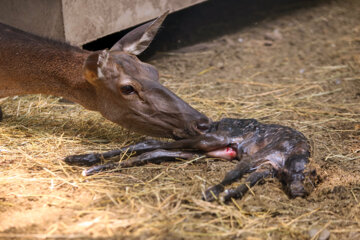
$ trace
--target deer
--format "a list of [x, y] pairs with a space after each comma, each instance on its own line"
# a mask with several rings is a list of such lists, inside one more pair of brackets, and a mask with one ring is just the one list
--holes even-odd
[[209, 128], [211, 120], [203, 114], [193, 108], [174, 93], [159, 82], [159, 73], [155, 67], [139, 60], [138, 55], [148, 48], [169, 12], [167, 11], [156, 19], [140, 26], [129, 32], [114, 44], [111, 48], [93, 52], [89, 51], [63, 43], [37, 36], [0, 23], [0, 98], [11, 96], [30, 94], [44, 94], [62, 97], [79, 104], [87, 109], [100, 112], [103, 117], [132, 131], [150, 136], [179, 139], [187, 138], [200, 135]]

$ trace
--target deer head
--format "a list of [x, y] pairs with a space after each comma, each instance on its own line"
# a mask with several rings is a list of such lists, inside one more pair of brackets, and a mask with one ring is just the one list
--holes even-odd
[[140, 61], [136, 56], [145, 50], [149, 45], [155, 36], [167, 14], [167, 12], [152, 22], [142, 25], [128, 33], [122, 38], [109, 50], [104, 50], [90, 54], [85, 62], [84, 69], [84, 75], [86, 79], [95, 89], [98, 108], [104, 117], [129, 129], [134, 131], [152, 136], [180, 138], [186, 138], [200, 134], [208, 129], [210, 121], [206, 116], [198, 112], [168, 89], [159, 83], [159, 75], [155, 67]]

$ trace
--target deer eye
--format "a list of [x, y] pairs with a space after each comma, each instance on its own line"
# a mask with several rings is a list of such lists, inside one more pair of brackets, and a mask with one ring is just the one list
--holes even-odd
[[124, 85], [126, 86], [122, 86], [120, 89], [121, 93], [123, 93], [125, 95], [129, 95], [135, 93], [135, 90], [133, 86], [129, 85]]

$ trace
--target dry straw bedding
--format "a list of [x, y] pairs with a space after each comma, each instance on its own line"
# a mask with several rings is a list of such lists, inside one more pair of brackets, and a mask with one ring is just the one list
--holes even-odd
[[[209, 47], [197, 52], [181, 52], [163, 53], [150, 62], [160, 70], [162, 82], [195, 107], [214, 119], [225, 117], [255, 118], [267, 123], [277, 123], [296, 128], [308, 137], [312, 147], [312, 166], [316, 167], [322, 180], [308, 198], [291, 200], [285, 195], [276, 179], [268, 179], [265, 184], [256, 186], [243, 198], [227, 205], [201, 201], [201, 194], [204, 189], [220, 180], [235, 163], [216, 159], [198, 158], [187, 162], [181, 161], [147, 165], [117, 172], [104, 173], [85, 178], [81, 176], [82, 168], [68, 166], [62, 162], [63, 157], [72, 154], [108, 150], [139, 141], [145, 137], [127, 131], [103, 119], [99, 114], [85, 110], [81, 106], [59, 103], [58, 98], [39, 95], [0, 99], [6, 118], [0, 125], [0, 238], [8, 239], [71, 238], [110, 237], [118, 239], [226, 239], [239, 237], [243, 239], [309, 239], [309, 229], [329, 229], [332, 239], [360, 239], [360, 22], [360, 1], [330, 1], [312, 8], [299, 10], [275, 19], [268, 19], [235, 33], [207, 43]], [[275, 33], [276, 37], [268, 40], [270, 35]]]

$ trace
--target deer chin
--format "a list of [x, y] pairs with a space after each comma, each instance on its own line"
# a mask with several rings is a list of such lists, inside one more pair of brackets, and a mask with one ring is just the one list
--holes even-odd
[[132, 122], [131, 126], [130, 124], [119, 124], [128, 129], [139, 134], [143, 134], [148, 136], [166, 138], [174, 138], [173, 134], [172, 133], [172, 129], [174, 129], [166, 125], [162, 125], [151, 123], [146, 122], [148, 123], [139, 122], [141, 123], [136, 123], [136, 121], [130, 121]]
[[147, 127], [138, 131], [137, 132], [145, 134], [151, 136], [156, 137], [171, 138], [176, 140], [190, 138], [194, 136], [200, 134], [192, 134], [189, 130], [180, 128], [175, 128], [174, 130], [174, 126], [171, 126], [165, 123], [163, 124], [154, 126], [150, 128]]
[[141, 114], [127, 114], [126, 121], [121, 121], [116, 122], [116, 119], [111, 119], [116, 123], [130, 130], [139, 134], [143, 134], [148, 136], [166, 138], [171, 138], [176, 139], [183, 138], [187, 138], [191, 136], [186, 129], [182, 129], [182, 126], [178, 127], [172, 124], [165, 121], [162, 121], [157, 118], [152, 118], [152, 116], [144, 116]]
[[176, 140], [184, 139], [192, 137], [190, 135], [182, 130], [178, 129], [175, 130], [173, 130], [172, 133], [172, 138]]
[[189, 138], [199, 135], [201, 135], [197, 132], [192, 132], [186, 129], [185, 130], [183, 129], [176, 129], [172, 131], [172, 138], [176, 140], [185, 139]]

